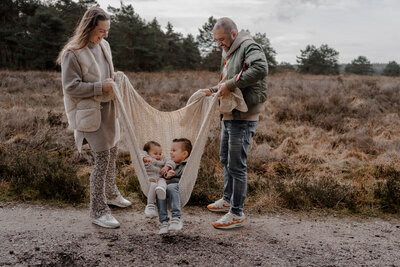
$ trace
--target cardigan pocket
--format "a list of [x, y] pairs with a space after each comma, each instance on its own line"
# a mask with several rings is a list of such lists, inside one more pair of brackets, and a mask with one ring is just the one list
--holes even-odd
[[100, 128], [101, 120], [101, 115], [100, 106], [97, 107], [85, 109], [81, 109], [76, 111], [76, 129], [80, 131], [87, 132], [92, 132], [96, 131]]

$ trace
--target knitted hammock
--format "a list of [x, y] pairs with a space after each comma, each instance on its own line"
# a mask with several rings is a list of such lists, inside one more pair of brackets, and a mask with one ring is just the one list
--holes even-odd
[[133, 87], [125, 74], [121, 72], [115, 72], [113, 88], [117, 110], [121, 127], [121, 139], [128, 147], [133, 165], [143, 192], [147, 196], [150, 183], [148, 179], [144, 164], [140, 157], [140, 151], [142, 151], [145, 143], [152, 140], [160, 143], [163, 151], [163, 155], [169, 156], [172, 140], [176, 138], [187, 138], [192, 142], [193, 148], [179, 183], [179, 187], [182, 207], [189, 201], [189, 199], [197, 178], [201, 159], [207, 139], [212, 119], [217, 108], [217, 95], [206, 97], [204, 95], [194, 94], [189, 100], [186, 106], [178, 110], [170, 112], [162, 112], [150, 106], [138, 93]]

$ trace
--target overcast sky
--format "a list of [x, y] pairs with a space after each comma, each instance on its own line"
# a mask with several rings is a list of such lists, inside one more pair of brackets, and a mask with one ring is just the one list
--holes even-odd
[[[284, 61], [296, 64], [296, 56], [300, 56], [300, 50], [305, 48], [309, 43], [318, 47], [322, 44], [326, 44], [340, 52], [339, 63], [347, 63], [361, 55], [365, 56], [373, 63], [385, 63], [394, 60], [400, 64], [400, 0], [199, 0], [123, 0], [124, 5], [131, 4], [138, 15], [147, 21], [151, 21], [155, 16], [164, 29], [169, 20], [174, 27], [175, 31], [187, 34], [199, 35], [198, 29], [207, 21], [210, 16], [217, 18], [225, 16], [232, 18], [236, 23], [239, 29], [248, 29], [253, 34], [257, 32], [266, 33], [277, 53], [278, 62]], [[106, 9], [108, 5], [115, 7], [120, 7], [120, 0], [98, 0], [101, 7]]]

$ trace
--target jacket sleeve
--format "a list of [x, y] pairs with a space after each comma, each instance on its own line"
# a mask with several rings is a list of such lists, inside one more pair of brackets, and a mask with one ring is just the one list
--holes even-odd
[[[254, 84], [265, 77], [268, 72], [268, 66], [264, 51], [262, 49], [258, 44], [252, 42], [245, 50], [245, 56], [246, 70], [242, 70], [241, 74], [238, 74], [226, 82], [226, 87], [227, 85], [228, 90], [233, 91], [236, 87], [241, 88], [245, 88]], [[238, 79], [238, 75], [240, 75]]]
[[[148, 157], [150, 157], [147, 153], [146, 151], [140, 151], [140, 160], [143, 161], [143, 158]], [[144, 162], [144, 165], [147, 166], [151, 164], [153, 162], [147, 163], [149, 162]]]
[[64, 90], [64, 92], [73, 97], [78, 98], [84, 98], [102, 95], [102, 83], [100, 82], [91, 83], [82, 81], [82, 77], [83, 77], [81, 68], [75, 55], [72, 51], [67, 51], [64, 57], [61, 65], [62, 77], [62, 83]]
[[174, 170], [176, 167], [176, 163], [168, 157], [165, 157], [165, 166], [168, 166], [172, 169], [170, 170]]
[[171, 180], [173, 178], [181, 178], [181, 177], [183, 173], [183, 171], [186, 166], [187, 165], [179, 165], [179, 167], [175, 169], [175, 174], [172, 178], [171, 176]]

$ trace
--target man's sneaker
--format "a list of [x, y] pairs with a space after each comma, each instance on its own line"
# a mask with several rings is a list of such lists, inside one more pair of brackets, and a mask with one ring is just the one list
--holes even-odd
[[165, 200], [166, 198], [166, 191], [163, 187], [159, 186], [158, 185], [155, 189], [156, 194], [158, 199], [161, 200]]
[[223, 199], [220, 199], [209, 205], [207, 207], [210, 211], [219, 212], [227, 212], [229, 211], [231, 206], [230, 203], [229, 203]]
[[124, 208], [129, 206], [133, 204], [132, 203], [124, 198], [120, 195], [114, 199], [110, 200], [107, 200], [107, 204], [109, 205], [113, 205], [119, 207]]
[[178, 231], [182, 230], [183, 225], [181, 219], [178, 217], [173, 217], [171, 220], [171, 224], [170, 224], [168, 229], [170, 230], [168, 231]]
[[147, 204], [145, 208], [145, 213], [146, 217], [157, 217], [158, 215], [156, 211], [155, 206], [154, 204]]
[[244, 221], [245, 223], [246, 218], [244, 214], [241, 215], [243, 216], [238, 216], [230, 212], [229, 212], [222, 217], [222, 218], [218, 220], [213, 223], [213, 226], [218, 229], [229, 229], [243, 226]]
[[92, 223], [100, 226], [106, 228], [117, 228], [121, 225], [120, 224], [111, 214], [106, 214], [98, 218], [92, 220]]
[[169, 223], [166, 221], [162, 222], [160, 225], [160, 229], [158, 233], [158, 234], [162, 235], [163, 234], [167, 234], [169, 229]]

